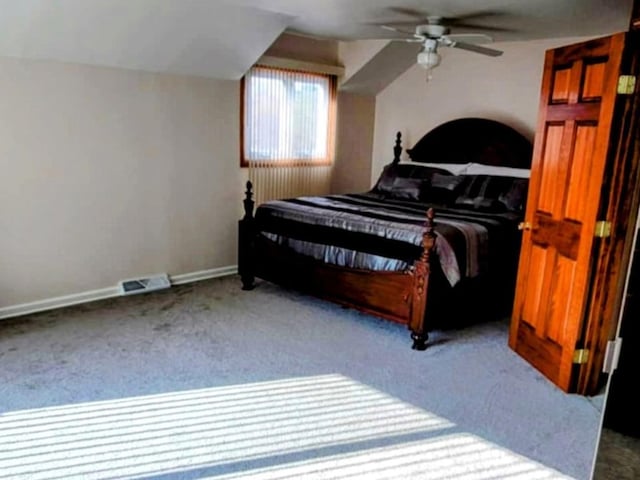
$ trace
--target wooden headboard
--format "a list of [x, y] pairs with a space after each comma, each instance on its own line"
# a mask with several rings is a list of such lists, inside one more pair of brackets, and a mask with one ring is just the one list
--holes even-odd
[[497, 121], [480, 118], [460, 118], [440, 125], [429, 132], [418, 141], [413, 148], [406, 150], [412, 162], [449, 163], [458, 163], [462, 164], [472, 162], [484, 164], [517, 168], [530, 168], [532, 156], [532, 143], [525, 137], [511, 127]]

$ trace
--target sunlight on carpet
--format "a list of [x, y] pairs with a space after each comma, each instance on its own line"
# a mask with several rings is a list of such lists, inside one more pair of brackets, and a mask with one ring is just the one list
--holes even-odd
[[370, 480], [395, 479], [409, 479], [432, 480], [442, 479], [471, 480], [488, 479], [533, 480], [570, 479], [561, 474], [470, 434], [446, 435], [433, 439], [410, 442], [383, 448], [378, 448], [356, 453], [339, 455], [235, 474], [210, 477], [205, 478], [220, 480], [242, 479], [249, 480], [263, 480], [309, 478], [321, 480], [330, 479], [336, 480], [358, 478]]
[[[3, 413], [0, 418], [0, 479], [139, 478], [153, 476], [177, 477], [190, 472], [189, 479], [200, 471], [200, 477], [268, 479], [281, 478], [447, 478], [466, 479], [495, 478], [526, 479], [566, 478], [553, 471], [471, 435], [451, 433], [455, 425], [444, 419], [340, 375], [318, 376], [179, 392]], [[365, 444], [382, 438], [395, 443], [381, 447]], [[428, 433], [432, 437], [416, 441], [406, 436]]]

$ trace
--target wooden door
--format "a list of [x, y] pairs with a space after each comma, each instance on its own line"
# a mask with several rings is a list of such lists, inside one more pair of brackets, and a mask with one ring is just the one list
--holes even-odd
[[547, 51], [545, 61], [526, 217], [523, 227], [523, 238], [509, 341], [511, 347], [563, 390], [574, 391], [584, 358], [574, 358], [581, 348], [587, 328], [585, 317], [589, 293], [597, 216], [601, 207], [601, 193], [609, 154], [611, 125], [614, 115], [618, 79], [626, 35], [620, 34]]

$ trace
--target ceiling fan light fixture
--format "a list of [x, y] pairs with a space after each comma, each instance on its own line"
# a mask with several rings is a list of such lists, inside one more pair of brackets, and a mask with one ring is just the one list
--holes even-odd
[[417, 62], [420, 66], [426, 70], [427, 74], [426, 80], [430, 81], [432, 77], [432, 73], [433, 69], [439, 65], [441, 61], [441, 56], [437, 52], [435, 46], [425, 45], [422, 51], [418, 54], [417, 58]]
[[417, 63], [425, 69], [428, 70], [432, 69], [436, 67], [440, 64], [441, 60], [441, 56], [434, 50], [429, 50], [425, 49], [420, 52], [417, 57]]

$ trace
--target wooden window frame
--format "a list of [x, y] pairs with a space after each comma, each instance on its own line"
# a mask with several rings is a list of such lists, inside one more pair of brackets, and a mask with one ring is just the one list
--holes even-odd
[[273, 70], [278, 70], [296, 73], [302, 73], [306, 75], [328, 79], [329, 83], [329, 98], [327, 131], [327, 158], [317, 160], [297, 159], [277, 159], [262, 161], [253, 161], [245, 157], [245, 110], [246, 76], [242, 77], [240, 83], [240, 168], [247, 168], [301, 167], [326, 166], [333, 165], [335, 154], [336, 124], [337, 114], [337, 76], [331, 74], [314, 72], [302, 70], [268, 66], [258, 64], [257, 67]]

